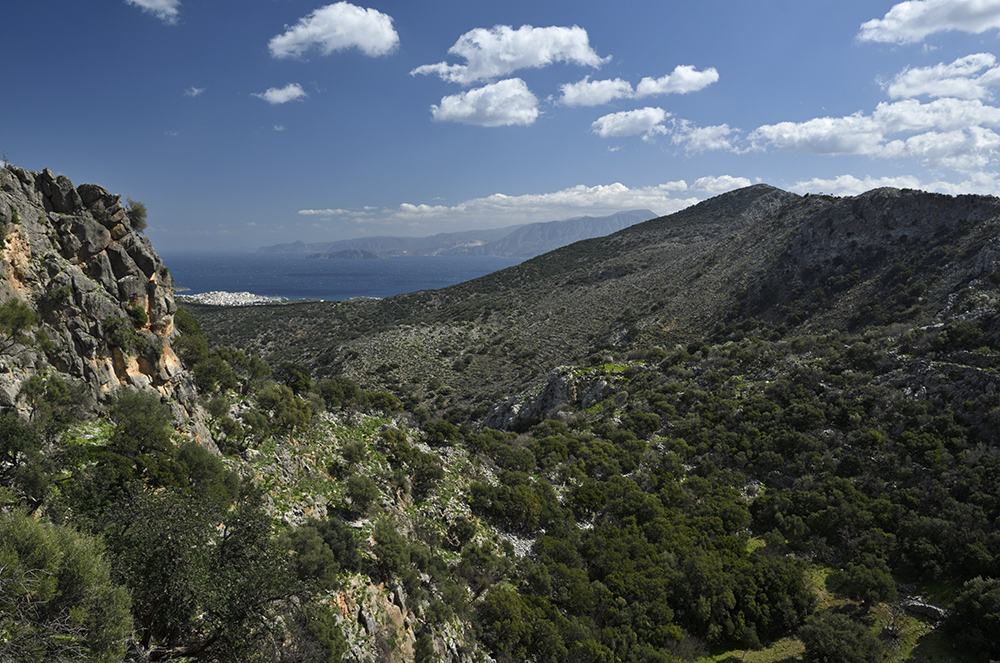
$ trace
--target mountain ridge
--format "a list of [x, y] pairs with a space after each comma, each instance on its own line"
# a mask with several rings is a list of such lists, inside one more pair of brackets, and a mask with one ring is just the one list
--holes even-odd
[[[997, 256], [992, 228], [1000, 213], [1000, 203], [993, 197], [948, 195], [882, 188], [855, 197], [801, 196], [764, 184], [720, 195], [676, 213], [637, 224], [600, 239], [583, 240], [481, 278], [439, 290], [413, 293], [370, 303], [293, 303], [256, 312], [271, 317], [268, 330], [240, 328], [236, 313], [222, 309], [198, 310], [206, 330], [216, 342], [237, 345], [309, 365], [321, 375], [343, 373], [359, 381], [385, 387], [416, 374], [435, 374], [486, 399], [504, 383], [537, 384], [556, 366], [582, 361], [593, 352], [622, 351], [638, 340], [666, 347], [738, 328], [781, 326], [807, 333], [857, 327], [870, 317], [872, 321], [933, 321], [949, 302], [970, 296], [961, 286], [994, 272]], [[481, 349], [468, 353], [468, 367], [459, 373], [443, 347], [470, 334], [481, 339]], [[879, 311], [879, 303], [908, 288], [915, 292], [906, 311]], [[905, 264], [925, 266], [928, 281], [899, 268]], [[967, 259], [946, 269], [948, 255], [962, 255]], [[395, 373], [376, 368], [399, 365]], [[975, 213], [971, 224], [963, 215]], [[281, 338], [298, 339], [277, 345]], [[908, 242], [895, 242], [906, 233]]]
[[650, 210], [629, 210], [603, 217], [582, 216], [564, 220], [538, 223], [521, 224], [495, 229], [442, 233], [427, 237], [406, 237], [384, 236], [313, 243], [296, 242], [260, 247], [257, 252], [284, 252], [329, 254], [349, 250], [360, 250], [389, 255], [470, 255], [516, 257], [525, 258], [535, 256], [579, 240], [602, 236], [656, 216]]

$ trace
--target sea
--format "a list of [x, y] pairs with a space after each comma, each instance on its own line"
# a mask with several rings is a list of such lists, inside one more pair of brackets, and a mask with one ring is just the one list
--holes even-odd
[[357, 297], [383, 298], [416, 291], [442, 288], [469, 280], [518, 264], [522, 259], [491, 256], [403, 256], [380, 259], [331, 259], [309, 258], [308, 254], [290, 253], [159, 251], [160, 256], [173, 277], [178, 294], [191, 295], [217, 291], [230, 292], [248, 292], [259, 296], [295, 300], [302, 299], [341, 300]]

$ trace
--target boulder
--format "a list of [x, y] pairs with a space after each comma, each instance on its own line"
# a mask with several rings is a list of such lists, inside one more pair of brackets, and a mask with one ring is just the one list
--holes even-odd
[[88, 217], [74, 216], [61, 217], [60, 240], [62, 255], [68, 259], [80, 262], [85, 262], [95, 255], [105, 250], [111, 241], [110, 232], [104, 227]]
[[121, 244], [113, 240], [106, 249], [116, 279], [120, 279], [130, 275], [138, 275], [140, 270], [135, 262]]
[[80, 196], [82, 201], [88, 208], [96, 202], [109, 195], [108, 190], [101, 186], [94, 184], [85, 183], [77, 187], [77, 191]]
[[[104, 189], [104, 195], [98, 198], [94, 198], [91, 202], [86, 205], [96, 220], [107, 228], [112, 228], [127, 221], [127, 213], [120, 201], [120, 196], [108, 193]], [[95, 196], [99, 192], [95, 189], [88, 189], [88, 196]], [[103, 190], [103, 186], [98, 188]]]
[[915, 614], [939, 621], [947, 618], [947, 610], [926, 602], [920, 597], [911, 597], [903, 601], [903, 607], [908, 611]]
[[63, 214], [72, 214], [82, 208], [84, 202], [68, 177], [63, 175], [55, 176], [50, 169], [45, 169], [40, 176], [41, 190], [51, 210]]
[[146, 292], [146, 281], [136, 275], [128, 275], [118, 280], [118, 296], [121, 301], [126, 304], [144, 301]]
[[109, 258], [107, 252], [101, 252], [93, 257], [87, 264], [86, 271], [87, 275], [102, 285], [109, 293], [116, 294], [118, 290], [117, 280]]
[[135, 234], [130, 234], [122, 239], [120, 243], [125, 249], [136, 264], [148, 278], [152, 277], [157, 271], [161, 264], [158, 256], [154, 250], [149, 239]]

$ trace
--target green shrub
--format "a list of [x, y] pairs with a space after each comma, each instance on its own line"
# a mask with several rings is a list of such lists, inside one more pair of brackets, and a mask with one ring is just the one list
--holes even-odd
[[132, 228], [135, 232], [143, 232], [147, 227], [147, 210], [145, 204], [127, 197], [127, 209], [126, 213]]

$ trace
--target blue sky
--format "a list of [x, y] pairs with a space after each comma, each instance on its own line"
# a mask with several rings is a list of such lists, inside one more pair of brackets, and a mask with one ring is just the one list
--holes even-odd
[[793, 191], [854, 194], [880, 185], [1000, 195], [1000, 61], [1000, 0], [755, 0], [705, 0], [701, 2], [542, 0], [483, 3], [467, 0], [387, 1], [330, 4], [311, 0], [47, 0], [43, 10], [27, 2], [4, 8], [5, 56], [0, 72], [0, 149], [12, 164], [66, 174], [76, 183], [94, 182], [147, 204], [150, 236], [160, 250], [246, 248], [296, 240], [318, 241], [370, 235], [422, 235], [647, 208], [662, 215], [733, 188], [763, 182]]

